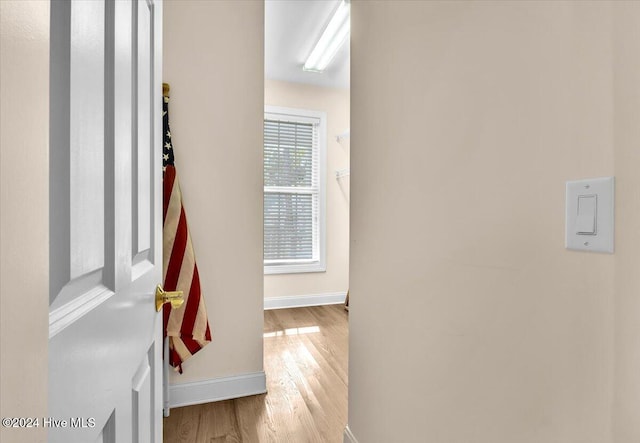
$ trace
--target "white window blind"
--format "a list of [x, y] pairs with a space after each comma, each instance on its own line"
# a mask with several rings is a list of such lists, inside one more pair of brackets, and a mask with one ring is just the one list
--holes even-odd
[[307, 266], [323, 262], [321, 243], [321, 206], [322, 196], [320, 168], [321, 163], [319, 130], [321, 122], [320, 118], [298, 115], [266, 113], [264, 121], [264, 262], [266, 271], [273, 270], [278, 267], [284, 267], [287, 271], [296, 272], [296, 264], [301, 266], [300, 272], [314, 271]]

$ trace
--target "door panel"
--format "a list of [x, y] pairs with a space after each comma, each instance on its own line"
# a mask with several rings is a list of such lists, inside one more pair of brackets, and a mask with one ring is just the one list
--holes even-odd
[[105, 95], [104, 88], [105, 66], [105, 8], [102, 2], [83, 1], [75, 3], [70, 19], [71, 32], [70, 37], [70, 112], [68, 116], [70, 131], [69, 143], [70, 155], [70, 185], [69, 189], [70, 223], [70, 276], [72, 280], [104, 267], [104, 220], [105, 216], [104, 191], [104, 167]]
[[132, 381], [132, 421], [133, 425], [132, 440], [134, 443], [151, 441], [150, 434], [151, 429], [147, 426], [139, 426], [140, 422], [144, 423], [146, 417], [151, 417], [151, 398], [151, 367], [147, 356], [146, 355], [135, 374]]
[[143, 258], [139, 256], [149, 249], [151, 240], [150, 221], [152, 201], [151, 195], [151, 178], [148, 167], [151, 157], [151, 146], [150, 142], [153, 134], [149, 131], [152, 112], [151, 89], [145, 86], [150, 84], [153, 56], [150, 50], [151, 44], [151, 11], [146, 2], [139, 2], [137, 10], [137, 26], [133, 26], [136, 37], [135, 54], [137, 69], [137, 79], [138, 83], [136, 108], [137, 114], [137, 135], [134, 171], [137, 187], [134, 197], [137, 203], [134, 207], [134, 217], [135, 223], [133, 227], [134, 235], [134, 263]]
[[155, 311], [154, 288], [161, 280], [161, 108], [160, 53], [161, 3], [144, 0], [78, 1], [51, 3], [51, 137], [50, 186], [51, 274], [49, 364], [49, 415], [62, 426], [48, 428], [50, 442], [94, 442], [161, 441], [161, 362], [162, 343], [161, 316]]

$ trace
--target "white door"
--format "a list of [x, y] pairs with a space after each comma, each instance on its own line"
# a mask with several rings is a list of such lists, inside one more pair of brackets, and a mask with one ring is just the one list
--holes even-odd
[[74, 0], [51, 2], [50, 167], [50, 274], [49, 419], [45, 419], [50, 442], [161, 442], [162, 320], [154, 306], [154, 288], [161, 281], [162, 265], [161, 175], [162, 133], [161, 40], [162, 6], [159, 0]]

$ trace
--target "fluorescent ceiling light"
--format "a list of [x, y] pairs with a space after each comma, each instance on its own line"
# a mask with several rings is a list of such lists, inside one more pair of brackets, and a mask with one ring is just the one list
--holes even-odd
[[313, 50], [304, 65], [303, 70], [320, 72], [324, 71], [333, 58], [347, 38], [350, 31], [350, 21], [349, 4], [346, 0], [342, 0], [340, 4]]

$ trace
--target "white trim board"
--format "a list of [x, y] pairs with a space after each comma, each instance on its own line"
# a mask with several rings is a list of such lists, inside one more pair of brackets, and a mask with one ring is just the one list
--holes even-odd
[[170, 385], [169, 388], [169, 404], [171, 408], [205, 403], [230, 399], [266, 393], [266, 380], [265, 371], [259, 372], [187, 383]]
[[264, 310], [291, 308], [316, 306], [336, 304], [341, 304], [345, 303], [346, 296], [346, 292], [336, 292], [332, 293], [313, 294], [305, 295], [288, 296], [272, 297], [264, 297]]
[[348, 424], [347, 424], [344, 431], [343, 442], [344, 443], [358, 443], [358, 441], [350, 429]]

